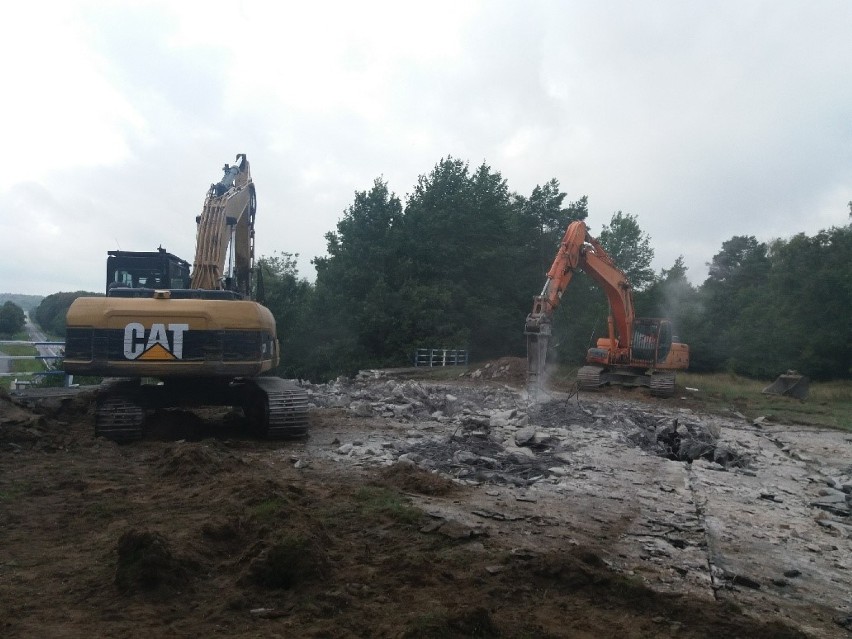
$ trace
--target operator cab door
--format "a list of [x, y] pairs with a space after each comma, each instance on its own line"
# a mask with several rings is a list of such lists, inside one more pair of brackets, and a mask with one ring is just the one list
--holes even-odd
[[643, 318], [634, 320], [631, 347], [631, 360], [634, 365], [653, 367], [665, 361], [671, 351], [672, 339], [672, 329], [671, 324], [668, 320]]

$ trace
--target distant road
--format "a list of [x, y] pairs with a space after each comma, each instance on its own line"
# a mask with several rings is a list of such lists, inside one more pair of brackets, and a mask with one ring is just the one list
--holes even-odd
[[[28, 313], [25, 313], [25, 329], [31, 341], [38, 342], [49, 341], [43, 332], [31, 321]], [[58, 346], [36, 346], [38, 354], [42, 356], [54, 356], [62, 354], [62, 347]], [[7, 374], [11, 372], [12, 364], [12, 360], [4, 359], [0, 359], [0, 374]], [[56, 360], [50, 359], [42, 360], [47, 367], [51, 366]]]
[[[28, 313], [25, 315], [26, 323], [25, 327], [29, 335], [31, 341], [37, 342], [40, 341], [49, 341], [43, 332], [31, 321]], [[62, 348], [57, 346], [37, 346], [38, 354], [44, 356], [54, 356], [62, 354]], [[44, 360], [49, 367], [55, 360]]]

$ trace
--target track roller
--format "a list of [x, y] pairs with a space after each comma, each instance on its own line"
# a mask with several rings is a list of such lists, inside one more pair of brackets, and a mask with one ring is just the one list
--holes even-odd
[[598, 366], [583, 366], [578, 371], [577, 375], [578, 387], [582, 390], [597, 390], [606, 383], [603, 373], [604, 369]]
[[304, 390], [294, 383], [275, 377], [262, 377], [252, 379], [249, 383], [255, 387], [244, 408], [253, 428], [258, 435], [268, 439], [283, 439], [303, 436], [307, 434], [308, 424], [307, 406], [308, 398]]

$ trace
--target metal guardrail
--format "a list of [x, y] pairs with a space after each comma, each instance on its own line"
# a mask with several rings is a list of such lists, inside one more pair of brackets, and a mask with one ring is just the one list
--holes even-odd
[[[36, 347], [43, 346], [56, 346], [65, 347], [65, 341], [34, 341], [12, 340], [0, 340], [0, 350], [5, 345], [23, 345]], [[24, 360], [28, 359], [51, 360], [62, 359], [65, 355], [41, 355], [40, 353], [35, 355], [11, 356], [0, 352], [0, 360]]]
[[[73, 376], [66, 375], [64, 371], [52, 369], [48, 361], [53, 360], [64, 359], [64, 354], [52, 355], [44, 355], [39, 352], [34, 355], [7, 355], [2, 352], [2, 345], [22, 345], [35, 347], [38, 351], [38, 347], [65, 347], [65, 341], [37, 341], [15, 340], [0, 340], [0, 360], [41, 360], [45, 365], [45, 370], [25, 373], [23, 372], [0, 373], [0, 377], [17, 377], [23, 375], [39, 376], [56, 375], [65, 375], [65, 386], [71, 386], [73, 383]], [[30, 382], [18, 382], [16, 378], [16, 385], [26, 385]]]
[[469, 355], [467, 349], [433, 349], [421, 348], [416, 351], [414, 362], [415, 367], [467, 366]]

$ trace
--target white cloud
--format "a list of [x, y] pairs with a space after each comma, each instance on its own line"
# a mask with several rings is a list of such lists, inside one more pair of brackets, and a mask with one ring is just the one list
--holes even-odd
[[4, 61], [4, 98], [0, 112], [0, 135], [8, 163], [0, 175], [0, 188], [7, 188], [19, 181], [32, 180], [56, 171], [70, 168], [103, 166], [126, 158], [131, 154], [126, 133], [127, 129], [144, 129], [145, 121], [129, 102], [103, 75], [103, 63], [86, 44], [86, 28], [72, 7], [63, 3], [49, 6], [49, 11], [40, 3], [14, 3], [4, 8], [4, 34], [0, 42], [0, 56]]
[[[443, 2], [422, 5], [400, 2], [65, 2], [10, 5], [3, 19], [15, 27], [0, 44], [14, 98], [0, 103], [0, 137], [7, 162], [0, 176], [0, 289], [22, 287], [20, 292], [50, 293], [61, 288], [100, 288], [107, 249], [149, 250], [160, 244], [190, 260], [194, 252], [194, 218], [221, 164], [247, 152], [259, 192], [258, 252], [298, 251], [303, 275], [311, 275], [310, 258], [325, 252], [324, 233], [333, 229], [356, 190], [367, 189], [379, 175], [401, 196], [447, 154], [500, 170], [512, 189], [527, 195], [535, 185], [557, 177], [571, 200], [589, 194], [592, 228], [599, 229], [617, 209], [636, 214], [657, 250], [657, 268], [667, 267], [683, 252], [693, 280], [703, 280], [705, 264], [732, 235], [755, 235], [764, 240], [846, 223], [852, 170], [852, 52], [852, 5], [842, 0], [803, 5], [795, 1], [597, 3]], [[38, 249], [17, 240], [38, 235]]]

